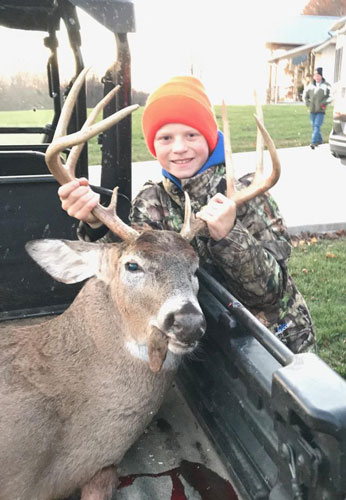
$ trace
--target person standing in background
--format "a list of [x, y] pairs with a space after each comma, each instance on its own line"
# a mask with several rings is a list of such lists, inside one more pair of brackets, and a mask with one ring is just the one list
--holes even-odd
[[304, 91], [303, 100], [309, 109], [310, 111], [310, 117], [312, 128], [312, 137], [310, 147], [314, 149], [323, 143], [321, 132], [321, 127], [323, 123], [325, 114], [326, 107], [332, 100], [330, 84], [327, 82], [323, 76], [323, 67], [318, 67], [315, 71], [311, 82]]

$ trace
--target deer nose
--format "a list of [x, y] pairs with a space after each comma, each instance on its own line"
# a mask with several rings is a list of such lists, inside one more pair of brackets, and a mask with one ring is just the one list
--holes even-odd
[[204, 333], [206, 329], [206, 321], [200, 307], [190, 302], [188, 302], [183, 304], [180, 308], [173, 311], [168, 312], [163, 319], [162, 329], [167, 335], [172, 336], [172, 335], [178, 340], [183, 343], [191, 344], [198, 340]]

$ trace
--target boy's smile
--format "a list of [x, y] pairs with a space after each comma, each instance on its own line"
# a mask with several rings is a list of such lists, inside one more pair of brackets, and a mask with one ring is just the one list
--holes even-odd
[[192, 127], [178, 123], [174, 123], [165, 125], [158, 130], [155, 136], [154, 145], [157, 158], [161, 165], [165, 170], [179, 179], [191, 178], [205, 163], [209, 156], [209, 149], [208, 144], [204, 136], [198, 131]]

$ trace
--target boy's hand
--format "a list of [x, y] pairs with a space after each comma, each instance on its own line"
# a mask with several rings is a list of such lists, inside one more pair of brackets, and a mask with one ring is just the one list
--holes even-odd
[[207, 223], [210, 235], [216, 242], [226, 237], [229, 232], [233, 228], [236, 216], [236, 203], [220, 193], [217, 193], [214, 197], [210, 199], [209, 203], [201, 209], [201, 211], [196, 214], [196, 217], [203, 220]]
[[60, 198], [62, 207], [69, 215], [87, 223], [94, 228], [98, 227], [102, 224], [98, 220], [91, 212], [99, 202], [99, 195], [91, 190], [88, 180], [84, 177], [79, 179], [75, 179], [61, 186], [58, 191], [59, 198]]

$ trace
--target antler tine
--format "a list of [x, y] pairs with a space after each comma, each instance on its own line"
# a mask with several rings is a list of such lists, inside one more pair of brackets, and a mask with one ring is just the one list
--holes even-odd
[[72, 86], [68, 94], [60, 115], [53, 139], [54, 140], [66, 134], [67, 126], [70, 120], [76, 100], [81, 89], [85, 81], [87, 74], [91, 67], [86, 67], [80, 72]]
[[[91, 111], [87, 119], [81, 129], [81, 131], [84, 130], [94, 123], [97, 117], [102, 110], [111, 100], [118, 91], [121, 86], [117, 85], [107, 94], [103, 98], [100, 102], [96, 104], [95, 108]], [[74, 176], [75, 172], [75, 168], [79, 157], [84, 146], [84, 143], [80, 143], [82, 144], [75, 145], [70, 152], [66, 161], [65, 168]]]
[[[262, 135], [259, 129], [257, 129], [256, 148], [257, 163], [256, 166], [255, 179], [256, 181], [261, 178], [263, 178], [263, 164], [264, 144]], [[254, 90], [254, 95], [256, 110], [256, 114], [263, 125], [264, 122], [262, 106], [260, 104], [256, 90]]]
[[[72, 87], [64, 105], [54, 137], [46, 152], [46, 162], [50, 171], [60, 184], [64, 184], [74, 179], [74, 168], [83, 144], [96, 135], [106, 130], [137, 109], [139, 105], [133, 105], [123, 109], [103, 120], [95, 124], [91, 125], [95, 120], [100, 111], [114, 95], [117, 90], [117, 87], [100, 101], [85, 123], [80, 131], [64, 136], [76, 99], [85, 79], [89, 68], [85, 68], [78, 76]], [[115, 206], [117, 197], [117, 193], [115, 190], [110, 204], [107, 208], [98, 204], [95, 208], [92, 213], [113, 232], [125, 240], [137, 236], [138, 232], [123, 222], [115, 213]], [[73, 155], [66, 168], [60, 157], [60, 153], [66, 149], [73, 146]]]
[[222, 102], [222, 115], [224, 138], [225, 164], [226, 170], [226, 195], [228, 198], [232, 198], [235, 192], [235, 173], [234, 166], [232, 160], [232, 153], [230, 133], [229, 124], [227, 117], [227, 111], [226, 106], [224, 100]]
[[77, 77], [67, 97], [63, 107], [58, 121], [53, 139], [50, 145], [48, 146], [45, 157], [48, 168], [61, 185], [73, 179], [73, 176], [68, 171], [61, 161], [60, 154], [65, 148], [65, 144], [61, 145], [59, 139], [65, 136], [68, 124], [70, 120], [74, 105], [81, 88], [84, 83], [87, 74], [90, 68], [84, 68]]
[[267, 191], [276, 184], [280, 176], [281, 168], [275, 145], [271, 137], [258, 117], [254, 115], [256, 123], [270, 154], [272, 162], [272, 171], [268, 178], [264, 179], [255, 175], [255, 178], [249, 186], [235, 193], [233, 199], [238, 206]]
[[179, 234], [186, 240], [191, 241], [195, 236], [198, 233], [204, 228], [206, 227], [206, 223], [202, 220], [196, 218], [192, 211], [190, 197], [186, 191], [184, 190], [185, 200], [184, 222]]
[[46, 162], [49, 169], [61, 185], [74, 179], [74, 172], [73, 172], [75, 163], [71, 164], [71, 168], [68, 170], [62, 162], [60, 157], [60, 153], [68, 148], [76, 145], [83, 144], [96, 135], [106, 130], [117, 123], [137, 109], [138, 109], [139, 105], [132, 105], [123, 109], [103, 120], [93, 125], [71, 134], [54, 139], [48, 147], [46, 151]]

